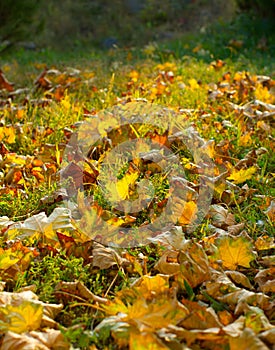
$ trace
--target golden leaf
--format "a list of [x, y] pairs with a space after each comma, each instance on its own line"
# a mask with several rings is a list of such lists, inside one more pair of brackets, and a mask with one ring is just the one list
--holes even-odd
[[197, 210], [197, 206], [195, 202], [194, 201], [190, 201], [185, 203], [182, 209], [181, 215], [178, 220], [179, 225], [183, 225], [190, 224], [196, 216]]
[[7, 331], [11, 331], [17, 333], [23, 333], [29, 331], [35, 330], [39, 328], [41, 323], [43, 311], [43, 306], [39, 304], [28, 301], [24, 301], [19, 305], [8, 305], [0, 308], [0, 329]]
[[238, 170], [234, 169], [233, 170], [231, 174], [227, 179], [230, 180], [234, 180], [232, 181], [236, 184], [239, 184], [244, 182], [247, 180], [251, 179], [253, 175], [257, 170], [258, 169], [254, 166], [251, 167], [247, 169], [242, 169]]
[[132, 171], [130, 172], [125, 174], [125, 176], [121, 179], [117, 181], [116, 186], [117, 192], [121, 199], [129, 199], [131, 187], [133, 187], [135, 183], [139, 176], [139, 172], [137, 171]]
[[132, 350], [164, 350], [168, 348], [162, 343], [160, 339], [157, 338], [157, 336], [151, 333], [142, 332], [142, 333], [137, 332], [133, 332], [130, 334], [129, 345], [129, 349]]
[[231, 337], [229, 338], [229, 342], [230, 350], [239, 350], [243, 349], [256, 350], [268, 350], [268, 348], [255, 334], [250, 328], [245, 328], [239, 337]]
[[246, 237], [240, 236], [235, 237], [229, 236], [224, 236], [218, 238], [216, 242], [216, 246], [218, 247], [218, 259], [222, 260], [223, 267], [228, 269], [235, 270], [237, 269], [238, 265], [249, 268], [250, 266], [250, 262], [255, 259], [255, 255], [252, 250], [252, 246], [250, 241]]

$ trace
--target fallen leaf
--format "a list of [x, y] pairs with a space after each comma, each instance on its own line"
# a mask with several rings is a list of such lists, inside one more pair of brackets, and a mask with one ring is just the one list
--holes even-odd
[[275, 220], [275, 201], [271, 201], [270, 205], [265, 212], [265, 213], [269, 218], [272, 221], [270, 222], [274, 222]]
[[117, 266], [118, 267], [122, 265], [125, 260], [113, 249], [108, 247], [106, 247], [96, 242], [94, 242], [93, 255], [93, 266], [102, 269], [107, 269], [113, 266]]
[[12, 92], [14, 90], [13, 86], [14, 84], [9, 82], [4, 75], [4, 74], [0, 68], [0, 89], [4, 89], [10, 92]]
[[44, 212], [34, 215], [23, 222], [15, 223], [11, 225], [6, 233], [9, 238], [16, 237], [21, 238], [34, 236], [36, 234], [44, 235], [50, 239], [55, 240], [59, 240], [53, 231], [58, 230], [65, 229], [69, 230], [74, 228], [71, 222], [71, 214], [69, 209], [65, 208], [55, 208], [48, 218]]
[[8, 305], [0, 307], [0, 329], [5, 332], [9, 331], [17, 333], [23, 333], [28, 331], [35, 330], [39, 328], [42, 320], [43, 309], [42, 305], [34, 303], [30, 301], [24, 301], [18, 305]]
[[275, 267], [273, 267], [259, 271], [256, 275], [254, 279], [255, 281], [259, 286], [260, 291], [264, 292], [265, 293], [275, 293]]
[[268, 348], [256, 335], [250, 328], [245, 328], [239, 337], [229, 337], [229, 342], [230, 350], [238, 350], [242, 349], [257, 350], [268, 350]]
[[187, 241], [184, 246], [182, 250], [179, 252], [178, 261], [180, 265], [180, 274], [178, 275], [179, 281], [182, 279], [187, 281], [189, 285], [193, 288], [198, 286], [203, 282], [209, 279], [210, 275], [210, 268], [207, 256], [201, 245], [195, 242]]
[[252, 166], [252, 167], [245, 169], [241, 169], [239, 170], [233, 169], [230, 176], [226, 178], [229, 180], [232, 180], [235, 184], [239, 184], [244, 182], [252, 178], [252, 176], [256, 173], [257, 169], [255, 166]]
[[251, 263], [255, 258], [255, 254], [252, 250], [252, 245], [250, 241], [245, 237], [241, 235], [237, 236], [231, 236], [227, 236], [219, 237], [215, 243], [218, 249], [216, 258], [221, 260], [223, 267], [227, 269], [236, 270], [240, 266], [249, 268]]

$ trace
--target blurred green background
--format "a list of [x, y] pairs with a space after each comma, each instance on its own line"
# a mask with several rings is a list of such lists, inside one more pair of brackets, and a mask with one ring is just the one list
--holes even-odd
[[56, 48], [67, 49], [87, 46], [108, 49], [115, 45], [119, 47], [142, 46], [155, 41], [161, 41], [174, 40], [187, 33], [205, 33], [210, 26], [220, 25], [225, 32], [233, 23], [238, 23], [235, 31], [242, 35], [242, 32], [261, 38], [270, 35], [274, 28], [275, 0], [254, 1], [250, 0], [168, 0], [164, 1], [156, 0], [64, 0], [60, 1], [50, 0], [0, 0], [0, 51], [4, 51], [11, 47], [20, 45], [28, 49]]

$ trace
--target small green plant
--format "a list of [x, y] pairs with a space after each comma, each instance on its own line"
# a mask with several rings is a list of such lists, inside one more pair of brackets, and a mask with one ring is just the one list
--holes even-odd
[[89, 266], [83, 266], [83, 258], [77, 258], [73, 256], [67, 257], [63, 253], [55, 256], [47, 255], [41, 260], [36, 260], [32, 262], [28, 271], [23, 280], [17, 282], [17, 289], [26, 285], [35, 285], [37, 294], [42, 301], [49, 302], [56, 302], [54, 291], [55, 287], [60, 281], [69, 282], [79, 281], [85, 283], [89, 283], [90, 279]]

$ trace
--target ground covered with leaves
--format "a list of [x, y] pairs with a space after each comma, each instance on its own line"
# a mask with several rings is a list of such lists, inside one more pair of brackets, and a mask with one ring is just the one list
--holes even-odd
[[[274, 140], [275, 84], [271, 66], [250, 66], [242, 51], [244, 42], [233, 39], [226, 44], [239, 60], [214, 57], [202, 43], [184, 48], [191, 53], [180, 57], [172, 50], [151, 43], [141, 50], [117, 49], [106, 52], [104, 58], [91, 55], [84, 61], [54, 64], [45, 56], [3, 61], [0, 76], [0, 272], [0, 349], [6, 349], [208, 349], [252, 349], [257, 350], [270, 349], [275, 342], [274, 287], [274, 227], [275, 212], [274, 189]], [[127, 157], [114, 157], [112, 151], [126, 140], [134, 140], [138, 153], [129, 148]], [[74, 138], [80, 129], [79, 142], [90, 139], [92, 131], [100, 140], [90, 146], [83, 157]], [[118, 199], [123, 203], [142, 205], [143, 209], [129, 212], [127, 205], [117, 206]], [[265, 53], [267, 43], [259, 40], [255, 50]], [[169, 177], [175, 168], [174, 162], [185, 174]], [[170, 114], [175, 124], [163, 125], [166, 114]], [[208, 208], [201, 213], [201, 190]], [[151, 139], [151, 150], [141, 143], [142, 139]], [[139, 183], [149, 191], [142, 195], [139, 191]], [[211, 172], [204, 171], [204, 163], [211, 164]], [[106, 178], [106, 163], [113, 178]], [[159, 126], [149, 124], [151, 114]], [[148, 224], [155, 228], [146, 236]], [[148, 193], [153, 189], [153, 200], [149, 201]], [[165, 213], [165, 221], [154, 225]], [[145, 233], [141, 247], [139, 234]], [[182, 132], [175, 132], [178, 123]]]

